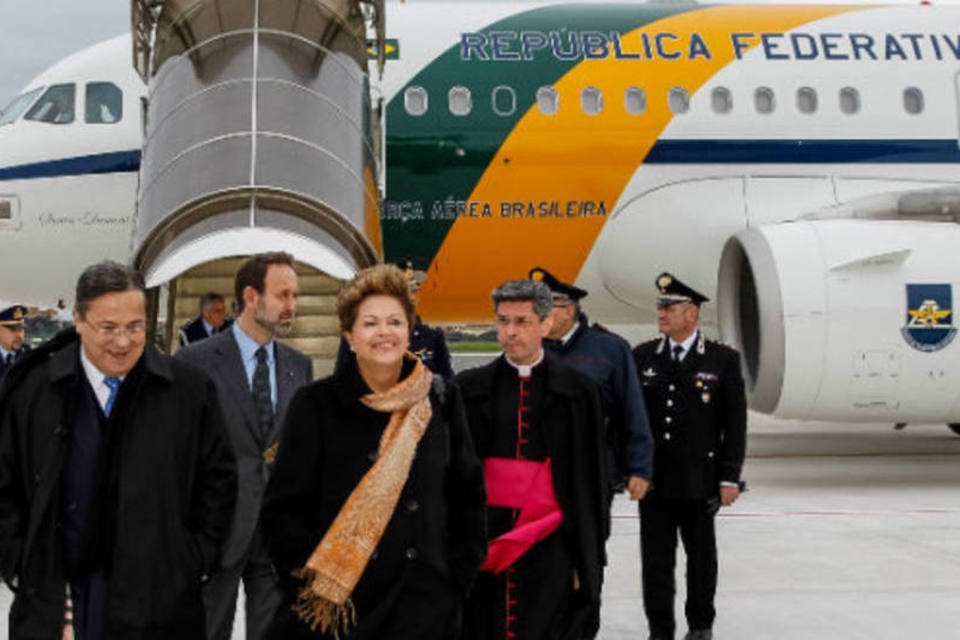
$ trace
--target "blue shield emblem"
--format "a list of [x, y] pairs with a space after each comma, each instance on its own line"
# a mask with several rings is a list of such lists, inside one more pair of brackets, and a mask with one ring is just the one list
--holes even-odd
[[944, 348], [954, 339], [957, 329], [954, 325], [954, 315], [952, 311], [952, 288], [950, 284], [906, 284], [907, 307], [906, 324], [900, 331], [909, 345], [921, 351], [930, 352]]

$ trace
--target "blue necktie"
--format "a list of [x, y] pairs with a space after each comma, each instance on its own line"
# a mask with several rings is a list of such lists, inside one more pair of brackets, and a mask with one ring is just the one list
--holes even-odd
[[119, 377], [109, 376], [105, 376], [103, 381], [111, 390], [104, 407], [104, 413], [106, 417], [110, 416], [118, 391], [122, 381]]

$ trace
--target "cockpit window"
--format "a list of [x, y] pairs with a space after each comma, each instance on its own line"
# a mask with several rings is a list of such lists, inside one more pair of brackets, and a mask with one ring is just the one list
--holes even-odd
[[123, 105], [122, 92], [115, 84], [107, 82], [91, 82], [86, 85], [86, 96], [85, 119], [86, 123], [101, 124], [110, 124], [118, 122], [122, 119], [122, 111]]
[[61, 84], [50, 86], [25, 116], [26, 120], [57, 124], [67, 124], [74, 121], [75, 113], [75, 96], [76, 92], [74, 84]]
[[10, 124], [17, 120], [32, 103], [44, 88], [40, 87], [18, 96], [11, 101], [7, 107], [0, 112], [0, 126]]

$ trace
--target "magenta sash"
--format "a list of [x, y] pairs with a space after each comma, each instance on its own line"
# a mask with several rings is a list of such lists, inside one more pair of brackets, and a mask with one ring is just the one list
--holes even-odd
[[508, 568], [531, 547], [558, 529], [563, 518], [554, 491], [550, 461], [536, 462], [503, 458], [485, 458], [484, 471], [488, 505], [518, 509], [520, 513], [513, 529], [488, 543], [488, 556], [480, 568], [497, 574]]

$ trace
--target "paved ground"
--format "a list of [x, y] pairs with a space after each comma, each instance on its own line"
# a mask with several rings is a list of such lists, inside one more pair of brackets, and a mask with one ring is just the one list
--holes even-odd
[[[960, 439], [941, 425], [917, 425], [898, 433], [883, 425], [846, 426], [812, 423], [779, 422], [752, 415], [746, 476], [751, 489], [734, 508], [722, 511], [718, 521], [721, 561], [716, 637], [720, 640], [869, 640], [900, 640], [904, 638], [956, 638], [960, 581]], [[611, 562], [604, 599], [602, 640], [641, 640], [647, 636], [639, 590], [638, 525], [634, 504], [618, 499], [609, 551]], [[1, 592], [0, 607], [9, 607], [9, 593]], [[0, 637], [7, 637], [6, 620], [1, 619]], [[237, 628], [233, 638], [243, 639], [243, 628]]]

